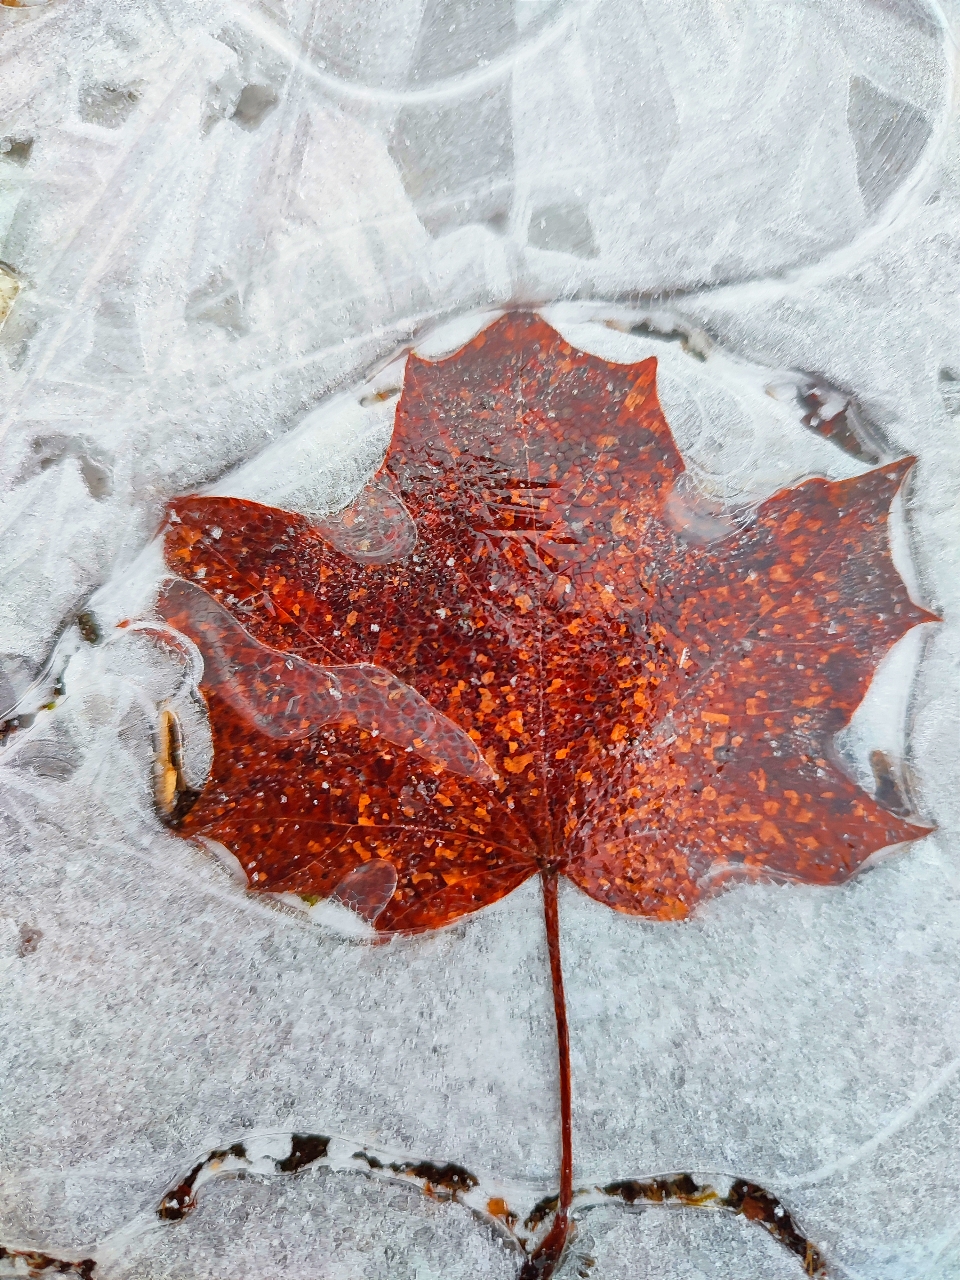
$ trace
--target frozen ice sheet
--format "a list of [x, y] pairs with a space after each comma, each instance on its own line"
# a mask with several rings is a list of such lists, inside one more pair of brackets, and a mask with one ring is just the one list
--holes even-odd
[[[873, 0], [765, 5], [549, 3], [327, 5], [66, 0], [0, 12], [0, 307], [1, 311], [0, 693], [7, 707], [38, 681], [0, 760], [3, 850], [0, 898], [0, 1243], [82, 1257], [139, 1218], [206, 1153], [263, 1131], [331, 1133], [435, 1161], [453, 1161], [535, 1198], [556, 1186], [554, 1051], [539, 898], [534, 884], [444, 934], [373, 948], [341, 936], [333, 922], [253, 899], [218, 861], [161, 829], [152, 804], [157, 705], [181, 686], [182, 663], [115, 625], [148, 612], [161, 568], [151, 542], [167, 497], [205, 487], [329, 517], [357, 493], [385, 450], [406, 348], [449, 352], [504, 306], [540, 303], [571, 341], [614, 360], [659, 355], [664, 403], [698, 487], [724, 518], [806, 474], [855, 475], [875, 456], [919, 458], [895, 524], [897, 561], [916, 598], [945, 620], [909, 635], [881, 671], [842, 746], [851, 769], [871, 787], [870, 753], [880, 748], [936, 833], [836, 890], [741, 885], [678, 927], [639, 924], [566, 890], [560, 906], [573, 1040], [577, 1181], [588, 1183], [693, 1170], [753, 1179], [781, 1198], [840, 1275], [859, 1280], [954, 1280], [958, 1265], [960, 1017], [960, 694], [958, 690], [960, 265], [955, 6]], [[305, 1172], [292, 1180], [229, 1180], [204, 1188], [195, 1216], [104, 1245], [103, 1276], [358, 1275], [514, 1275], [514, 1259], [468, 1211], [350, 1175]], [[799, 1274], [795, 1260], [754, 1224], [704, 1211], [588, 1212], [579, 1237], [599, 1280], [641, 1272], [754, 1280]], [[863, 457], [844, 452], [800, 419], [842, 401], [861, 425]], [[75, 617], [93, 612], [105, 640], [90, 645]], [[202, 777], [202, 721], [187, 732]]]
[[255, 1274], [263, 1280], [460, 1280], [512, 1280], [516, 1271], [514, 1256], [489, 1228], [479, 1227], [465, 1208], [430, 1200], [408, 1188], [373, 1184], [359, 1175], [304, 1174], [279, 1189], [269, 1183], [254, 1180], [219, 1184], [207, 1191], [192, 1217], [145, 1234], [102, 1266], [102, 1275], [112, 1280], [181, 1280], [186, 1275], [202, 1280], [224, 1280], [237, 1274]]

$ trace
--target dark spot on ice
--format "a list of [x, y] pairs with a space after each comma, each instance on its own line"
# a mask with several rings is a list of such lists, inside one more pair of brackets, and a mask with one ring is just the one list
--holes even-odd
[[276, 92], [271, 86], [254, 84], [245, 85], [241, 92], [231, 117], [237, 124], [249, 131], [256, 129], [267, 115], [275, 108], [279, 100]]
[[779, 1200], [759, 1186], [739, 1179], [733, 1185], [723, 1201], [724, 1205], [751, 1221], [758, 1222], [783, 1245], [802, 1260], [805, 1273], [812, 1277], [823, 1275], [825, 1265], [822, 1256], [813, 1244], [803, 1236]]
[[802, 412], [801, 421], [804, 426], [820, 435], [853, 457], [874, 465], [880, 462], [881, 450], [873, 432], [866, 423], [862, 410], [853, 397], [817, 375], [803, 374], [797, 386], [797, 400]]
[[876, 749], [870, 756], [870, 763], [876, 783], [875, 798], [877, 803], [889, 811], [901, 817], [909, 816], [914, 810], [905, 796], [893, 762], [885, 752]]
[[17, 949], [17, 954], [21, 959], [37, 951], [43, 932], [38, 928], [24, 924], [19, 928], [19, 941]]
[[[82, 1277], [82, 1280], [91, 1280], [95, 1273], [97, 1264], [94, 1259], [67, 1260], [35, 1250], [27, 1249], [10, 1249], [0, 1246], [0, 1266], [4, 1275], [39, 1277], [45, 1274], [70, 1275]], [[5, 1261], [11, 1262], [13, 1270], [9, 1271], [3, 1265]]]
[[679, 327], [667, 327], [648, 319], [630, 326], [629, 332], [634, 335], [668, 343], [678, 343], [683, 351], [701, 362], [705, 361], [707, 357], [706, 348], [709, 342], [705, 334], [683, 329]]
[[0, 140], [0, 157], [22, 166], [28, 162], [34, 144], [34, 139], [29, 137], [5, 137]]
[[461, 1191], [469, 1190], [479, 1184], [479, 1180], [471, 1173], [461, 1166], [450, 1163], [439, 1165], [429, 1161], [392, 1162], [386, 1165], [375, 1156], [361, 1150], [354, 1153], [353, 1159], [364, 1161], [371, 1170], [388, 1170], [395, 1173], [420, 1179], [435, 1193], [439, 1189], [444, 1190], [453, 1195]]
[[536, 1204], [524, 1222], [524, 1226], [528, 1229], [535, 1229], [552, 1213], [556, 1211], [560, 1200], [557, 1196], [550, 1196], [543, 1199]]
[[77, 625], [83, 640], [92, 645], [98, 644], [103, 637], [95, 615], [89, 611], [83, 611], [77, 615]]
[[303, 1134], [293, 1134], [291, 1141], [291, 1153], [285, 1158], [277, 1162], [276, 1167], [279, 1172], [292, 1173], [326, 1157], [330, 1140], [328, 1136]]
[[421, 1179], [434, 1188], [443, 1188], [453, 1193], [459, 1191], [468, 1190], [478, 1185], [478, 1179], [463, 1167], [451, 1163], [437, 1165], [427, 1161], [390, 1165], [396, 1171]]

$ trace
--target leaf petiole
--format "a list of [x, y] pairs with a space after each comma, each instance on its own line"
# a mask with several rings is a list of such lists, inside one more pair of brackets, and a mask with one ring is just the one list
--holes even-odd
[[558, 1058], [561, 1143], [560, 1188], [556, 1214], [549, 1232], [523, 1266], [518, 1280], [549, 1280], [561, 1259], [569, 1237], [571, 1222], [569, 1213], [573, 1197], [572, 1104], [569, 1035], [560, 951], [557, 871], [544, 869], [540, 872], [555, 1018]]

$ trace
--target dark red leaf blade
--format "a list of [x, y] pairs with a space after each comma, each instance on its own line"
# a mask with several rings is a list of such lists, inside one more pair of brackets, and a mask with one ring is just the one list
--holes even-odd
[[[418, 837], [409, 829], [361, 849], [398, 867], [398, 895], [378, 919], [377, 928], [429, 927], [500, 896], [537, 866], [563, 872], [594, 897], [620, 910], [670, 919], [686, 914], [709, 884], [737, 869], [823, 883], [845, 879], [875, 850], [925, 833], [882, 808], [846, 777], [832, 756], [832, 735], [849, 720], [884, 652], [911, 627], [932, 617], [911, 603], [889, 553], [886, 516], [910, 459], [844, 482], [813, 480], [773, 496], [748, 526], [705, 548], [686, 541], [670, 499], [683, 467], [655, 394], [655, 360], [625, 367], [576, 351], [536, 315], [505, 316], [451, 358], [433, 364], [410, 357], [392, 443], [371, 499], [354, 505], [374, 530], [350, 555], [351, 538], [288, 513], [233, 499], [190, 497], [172, 504], [165, 551], [171, 569], [202, 584], [257, 642], [325, 668], [372, 663], [411, 688], [478, 745], [496, 780], [442, 782], [453, 805], [445, 832], [483, 805], [498, 833], [482, 857], [469, 846], [469, 891], [432, 916], [411, 890]], [[256, 886], [304, 891], [303, 855], [287, 825], [282, 836], [270, 835], [270, 865]], [[370, 768], [364, 730], [333, 725], [324, 731], [344, 779]], [[230, 720], [221, 692], [213, 720], [228, 773], [253, 729]], [[342, 868], [332, 834], [319, 841], [312, 882], [329, 894]], [[224, 776], [219, 790], [231, 796], [233, 826], [251, 804], [249, 777]], [[282, 764], [292, 785], [318, 767], [312, 738]], [[365, 794], [386, 810], [404, 783], [390, 765]], [[254, 864], [257, 841], [247, 830], [241, 860]], [[483, 857], [499, 868], [484, 888]], [[212, 820], [205, 793], [196, 821]], [[242, 838], [232, 826], [223, 841], [231, 848]], [[314, 799], [297, 792], [297, 813]]]
[[[314, 668], [324, 701], [308, 702], [308, 688], [295, 660], [259, 644], [204, 592], [189, 583], [173, 582], [159, 600], [162, 616], [197, 643], [204, 660], [204, 693], [208, 703], [214, 750], [213, 770], [199, 800], [177, 824], [183, 834], [217, 840], [238, 858], [252, 888], [313, 898], [334, 897], [357, 909], [358, 871], [386, 861], [396, 872], [392, 894], [376, 913], [377, 926], [384, 931], [435, 929], [512, 891], [538, 868], [522, 829], [467, 770], [487, 781], [489, 768], [467, 759], [455, 774], [438, 759], [438, 750], [450, 754], [442, 729], [417, 716], [414, 726], [384, 723], [376, 730], [361, 705], [345, 716], [331, 704], [326, 689], [344, 668]], [[283, 709], [298, 696], [300, 705], [284, 719]]]

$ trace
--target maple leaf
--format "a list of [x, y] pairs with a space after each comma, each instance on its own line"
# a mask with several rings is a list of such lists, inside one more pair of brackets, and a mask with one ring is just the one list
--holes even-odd
[[874, 851], [926, 833], [865, 794], [841, 769], [832, 740], [853, 714], [883, 653], [911, 627], [934, 617], [911, 602], [889, 553], [889, 506], [913, 461], [909, 458], [838, 483], [816, 478], [773, 495], [741, 526], [706, 544], [701, 521], [684, 516], [683, 464], [656, 397], [656, 359], [623, 366], [575, 350], [535, 314], [502, 317], [450, 358], [433, 363], [409, 357], [391, 445], [379, 474], [346, 513], [321, 522], [238, 499], [191, 496], [171, 503], [165, 541], [166, 564], [182, 579], [165, 589], [160, 612], [200, 647], [214, 745], [213, 772], [198, 800], [176, 823], [183, 834], [215, 839], [238, 857], [252, 888], [342, 901], [384, 933], [437, 928], [499, 899], [536, 873], [541, 876], [558, 1039], [561, 1133], [560, 1190], [551, 1227], [526, 1264], [525, 1278], [551, 1276], [568, 1238], [573, 1190], [569, 1046], [559, 947], [557, 876], [617, 910], [670, 921], [687, 915], [701, 896], [737, 873], [825, 884], [846, 880]]
[[[656, 397], [656, 360], [621, 366], [575, 351], [537, 315], [505, 316], [446, 361], [409, 359], [392, 444], [376, 481], [341, 521], [312, 525], [303, 517], [238, 499], [190, 497], [172, 503], [166, 562], [205, 593], [170, 592], [163, 611], [202, 647], [215, 748], [213, 777], [180, 829], [219, 840], [238, 856], [254, 888], [322, 897], [373, 859], [396, 871], [396, 890], [375, 921], [381, 931], [433, 929], [501, 897], [542, 868], [565, 875], [594, 898], [618, 910], [666, 919], [684, 917], [706, 889], [736, 871], [825, 884], [846, 880], [873, 851], [924, 833], [875, 802], [841, 770], [831, 741], [859, 703], [879, 658], [912, 626], [933, 617], [912, 603], [889, 555], [886, 515], [911, 459], [838, 483], [815, 479], [773, 495], [746, 526], [705, 547], [678, 520], [674, 489], [684, 467]], [[328, 703], [271, 731], [252, 672], [284, 672], [282, 654], [298, 662], [287, 682]], [[353, 669], [352, 712], [322, 691]]]

